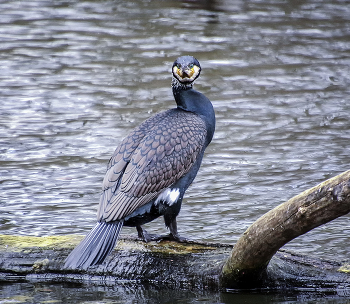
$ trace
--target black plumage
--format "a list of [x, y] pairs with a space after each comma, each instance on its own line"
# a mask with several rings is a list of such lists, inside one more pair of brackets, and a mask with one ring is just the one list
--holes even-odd
[[160, 216], [164, 216], [165, 225], [169, 228], [171, 238], [180, 241], [177, 229], [176, 218], [180, 210], [183, 197], [185, 192], [196, 176], [202, 160], [205, 149], [211, 141], [215, 130], [215, 114], [211, 102], [203, 95], [192, 88], [194, 80], [199, 76], [201, 69], [199, 62], [193, 56], [182, 56], [175, 61], [172, 68], [173, 79], [172, 88], [177, 107], [157, 114], [148, 119], [130, 133], [116, 149], [108, 164], [106, 173], [103, 183], [103, 189], [97, 215], [98, 223], [75, 249], [71, 252], [66, 261], [65, 267], [72, 268], [80, 267], [85, 269], [90, 266], [102, 263], [108, 254], [113, 250], [123, 225], [136, 227], [140, 237], [147, 241], [154, 239], [140, 226]]

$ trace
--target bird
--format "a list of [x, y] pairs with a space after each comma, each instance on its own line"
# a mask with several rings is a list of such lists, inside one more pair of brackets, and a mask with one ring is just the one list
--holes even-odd
[[176, 59], [172, 66], [172, 79], [171, 83], [173, 95], [177, 106], [154, 115], [147, 119], [127, 135], [118, 146], [109, 161], [103, 183], [97, 215], [97, 223], [66, 259], [64, 267], [70, 269], [78, 268], [83, 269], [102, 263], [114, 248], [123, 226], [136, 227], [139, 238], [147, 242], [161, 239], [147, 233], [141, 226], [161, 216], [164, 217], [165, 226], [169, 229], [168, 237], [172, 240], [180, 242], [187, 240], [178, 234], [176, 218], [180, 211], [182, 202], [185, 192], [195, 178], [200, 167], [205, 149], [212, 140], [215, 129], [215, 113], [211, 101], [204, 95], [193, 88], [193, 83], [200, 76], [201, 66], [197, 59], [187, 54]]

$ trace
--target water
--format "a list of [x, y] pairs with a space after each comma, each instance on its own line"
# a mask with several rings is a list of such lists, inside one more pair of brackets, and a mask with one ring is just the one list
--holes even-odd
[[[0, 2], [0, 233], [42, 236], [57, 234], [86, 234], [94, 224], [101, 185], [107, 162], [119, 142], [131, 129], [153, 114], [174, 106], [170, 85], [170, 65], [179, 55], [190, 54], [198, 58], [204, 70], [195, 87], [213, 101], [217, 117], [217, 130], [212, 143], [207, 150], [201, 170], [186, 196], [178, 221], [180, 235], [204, 241], [234, 243], [250, 224], [267, 211], [304, 190], [349, 169], [349, 129], [350, 5], [345, 1], [183, 1], [136, 1], [132, 2], [106, 1], [10, 1]], [[284, 248], [328, 259], [348, 260], [350, 235], [349, 216], [344, 216], [296, 239]], [[164, 222], [160, 219], [145, 227], [152, 232], [165, 233]], [[218, 294], [209, 296], [216, 303], [231, 303]], [[297, 297], [290, 299], [272, 297], [274, 302], [296, 303]], [[135, 233], [134, 229], [125, 228], [124, 233]], [[145, 293], [140, 298], [151, 301]], [[189, 298], [194, 304], [198, 295]]]

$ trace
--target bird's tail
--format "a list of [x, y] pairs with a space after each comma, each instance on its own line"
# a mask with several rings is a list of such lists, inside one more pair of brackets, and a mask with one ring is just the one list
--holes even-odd
[[112, 222], [98, 222], [95, 226], [74, 250], [70, 254], [67, 258], [65, 262], [65, 268], [79, 268], [86, 269], [90, 266], [102, 263], [108, 255], [113, 249], [118, 239], [119, 234], [123, 225], [123, 221], [116, 221]]

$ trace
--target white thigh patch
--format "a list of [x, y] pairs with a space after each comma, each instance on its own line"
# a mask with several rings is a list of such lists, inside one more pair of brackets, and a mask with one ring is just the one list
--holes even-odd
[[163, 201], [165, 202], [170, 206], [174, 204], [178, 199], [180, 195], [180, 191], [176, 188], [172, 189], [167, 188], [169, 189], [165, 189], [158, 197], [155, 202], [155, 206], [156, 205], [161, 201]]

